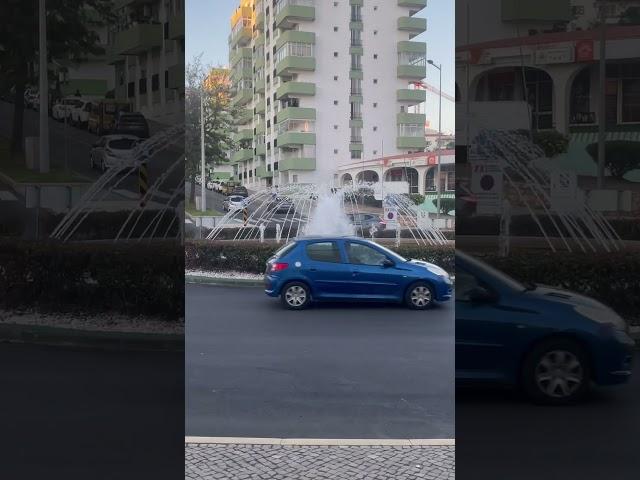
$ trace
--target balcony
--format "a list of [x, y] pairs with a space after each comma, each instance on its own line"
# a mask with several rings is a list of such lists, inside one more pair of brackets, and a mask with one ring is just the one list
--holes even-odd
[[232, 105], [237, 106], [241, 106], [245, 105], [251, 101], [253, 94], [253, 89], [243, 88], [238, 91], [237, 95], [233, 97], [232, 101]]
[[316, 120], [316, 110], [312, 108], [291, 107], [287, 107], [282, 110], [277, 114], [276, 118], [276, 122], [280, 123], [286, 120], [292, 119], [299, 120]]
[[279, 99], [285, 98], [291, 96], [314, 96], [316, 91], [316, 85], [313, 83], [299, 82], [292, 81], [283, 83], [277, 90], [276, 93], [276, 98]]
[[265, 100], [263, 99], [259, 101], [258, 101], [255, 106], [255, 113], [257, 114], [264, 115], [265, 111]]
[[264, 55], [259, 55], [257, 56], [256, 56], [254, 64], [255, 68], [258, 69], [264, 67], [265, 63], [265, 59]]
[[399, 65], [397, 68], [397, 74], [398, 78], [406, 79], [411, 80], [423, 80], [426, 76], [426, 66], [406, 65]]
[[316, 158], [304, 157], [297, 158], [292, 156], [291, 158], [287, 158], [279, 160], [279, 166], [278, 170], [281, 171], [299, 170], [304, 171], [312, 171], [316, 169]]
[[280, 76], [290, 76], [295, 73], [303, 71], [315, 71], [316, 65], [316, 61], [314, 57], [305, 57], [287, 56], [276, 64], [276, 74]]
[[162, 47], [163, 41], [163, 26], [160, 24], [138, 24], [117, 33], [115, 37], [114, 48], [114, 54], [121, 55], [134, 55], [143, 53], [152, 49]]
[[275, 20], [277, 28], [288, 29], [294, 28], [300, 21], [311, 21], [315, 20], [315, 9], [313, 0], [282, 0], [279, 11], [277, 11]]
[[253, 149], [242, 149], [235, 152], [231, 155], [231, 163], [238, 163], [250, 160], [253, 158]]
[[402, 7], [406, 7], [414, 9], [421, 9], [425, 8], [427, 4], [427, 0], [398, 0], [398, 6]]
[[185, 83], [184, 74], [185, 66], [183, 62], [179, 63], [168, 67], [168, 88], [173, 89], [183, 90], [185, 87]]
[[424, 137], [414, 137], [398, 136], [397, 138], [396, 147], [399, 149], [424, 149], [426, 146], [426, 141]]
[[238, 82], [242, 79], [253, 79], [253, 72], [252, 67], [250, 62], [245, 63], [240, 61], [231, 71], [231, 78], [234, 82]]
[[406, 31], [414, 35], [418, 35], [426, 31], [427, 27], [427, 21], [425, 18], [415, 17], [411, 17], [408, 16], [404, 17], [400, 17], [397, 22], [398, 29], [402, 31]]
[[398, 89], [397, 92], [397, 101], [403, 103], [411, 105], [416, 105], [422, 103], [426, 101], [426, 91], [419, 89]]
[[239, 131], [233, 135], [233, 139], [235, 142], [246, 141], [251, 141], [253, 138], [253, 131], [250, 129], [246, 128]]
[[257, 30], [261, 32], [264, 31], [264, 21], [265, 17], [263, 9], [262, 11], [257, 12], [256, 15], [255, 22]]
[[261, 165], [257, 167], [256, 172], [256, 176], [260, 178], [272, 178], [273, 176], [273, 172], [269, 171], [267, 171], [267, 169], [265, 165]]
[[300, 148], [304, 145], [316, 145], [316, 137], [315, 133], [301, 132], [286, 132], [281, 134], [277, 136], [278, 147]]
[[354, 142], [352, 141], [349, 146], [349, 151], [362, 151], [363, 149], [363, 145], [360, 140], [360, 142]]
[[424, 125], [426, 121], [426, 116], [427, 115], [423, 114], [401, 113], [397, 113], [397, 125], [407, 124], [414, 125]]
[[357, 103], [362, 104], [363, 102], [363, 96], [360, 94], [355, 94], [351, 93], [349, 99], [350, 103]]
[[256, 123], [255, 129], [256, 135], [264, 135], [265, 131], [265, 124], [263, 123], [258, 123], [257, 125]]
[[230, 63], [232, 67], [236, 65], [239, 61], [245, 59], [252, 59], [252, 48], [240, 48], [231, 52], [229, 57]]
[[251, 21], [248, 17], [243, 19], [239, 20], [229, 36], [229, 40], [228, 40], [230, 48], [234, 48], [236, 46], [245, 46], [249, 44], [251, 40], [252, 36], [252, 32]]
[[181, 39], [185, 37], [185, 17], [184, 13], [179, 13], [181, 14], [176, 14], [169, 17], [169, 38], [173, 40]]
[[255, 148], [255, 155], [258, 156], [265, 156], [266, 154], [266, 146], [263, 142], [262, 144], [258, 144]]

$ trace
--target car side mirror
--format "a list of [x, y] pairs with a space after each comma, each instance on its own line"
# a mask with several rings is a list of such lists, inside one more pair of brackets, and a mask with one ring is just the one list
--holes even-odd
[[467, 296], [471, 302], [476, 303], [486, 303], [491, 302], [495, 300], [495, 295], [490, 292], [490, 291], [483, 287], [476, 287], [467, 292]]
[[395, 263], [389, 259], [385, 259], [382, 263], [382, 267], [386, 268], [390, 268], [395, 266]]

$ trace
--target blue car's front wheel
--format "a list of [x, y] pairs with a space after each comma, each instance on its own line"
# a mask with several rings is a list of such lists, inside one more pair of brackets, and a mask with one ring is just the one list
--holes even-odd
[[426, 282], [416, 282], [407, 289], [405, 296], [405, 304], [410, 308], [418, 310], [424, 310], [432, 307], [435, 297], [434, 291], [430, 284]]
[[311, 302], [311, 295], [309, 287], [305, 283], [299, 282], [291, 282], [282, 287], [281, 300], [286, 309], [299, 310], [306, 308]]

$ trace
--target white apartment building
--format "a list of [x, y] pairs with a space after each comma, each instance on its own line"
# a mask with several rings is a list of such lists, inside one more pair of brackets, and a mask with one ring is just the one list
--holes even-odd
[[164, 124], [172, 124], [184, 120], [184, 53], [185, 49], [184, 20], [184, 0], [114, 0], [114, 7], [118, 16], [116, 24], [109, 34], [109, 63], [115, 67], [115, 98], [130, 102], [134, 110], [142, 113], [150, 120]]
[[425, 114], [410, 113], [409, 108], [425, 101], [425, 91], [410, 88], [410, 82], [422, 80], [426, 75], [426, 44], [412, 39], [426, 30], [426, 20], [415, 16], [426, 4], [426, 0], [242, 0], [231, 19], [231, 33], [229, 37], [230, 65], [236, 93], [234, 103], [247, 109], [244, 123], [238, 127], [237, 140], [242, 144], [230, 157], [236, 175], [247, 187], [255, 189], [291, 183], [339, 183], [339, 166], [384, 156], [423, 151], [426, 143], [424, 134]]

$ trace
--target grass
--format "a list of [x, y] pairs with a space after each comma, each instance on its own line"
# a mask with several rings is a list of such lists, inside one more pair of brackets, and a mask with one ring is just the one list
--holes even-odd
[[193, 203], [188, 203], [185, 207], [186, 212], [193, 217], [210, 216], [220, 216], [225, 215], [217, 211], [208, 209], [203, 212], [197, 209]]
[[85, 178], [73, 173], [52, 167], [48, 173], [41, 173], [27, 168], [23, 153], [11, 155], [9, 141], [4, 138], [0, 138], [0, 171], [17, 183], [37, 183], [41, 184], [52, 183], [89, 183]]

